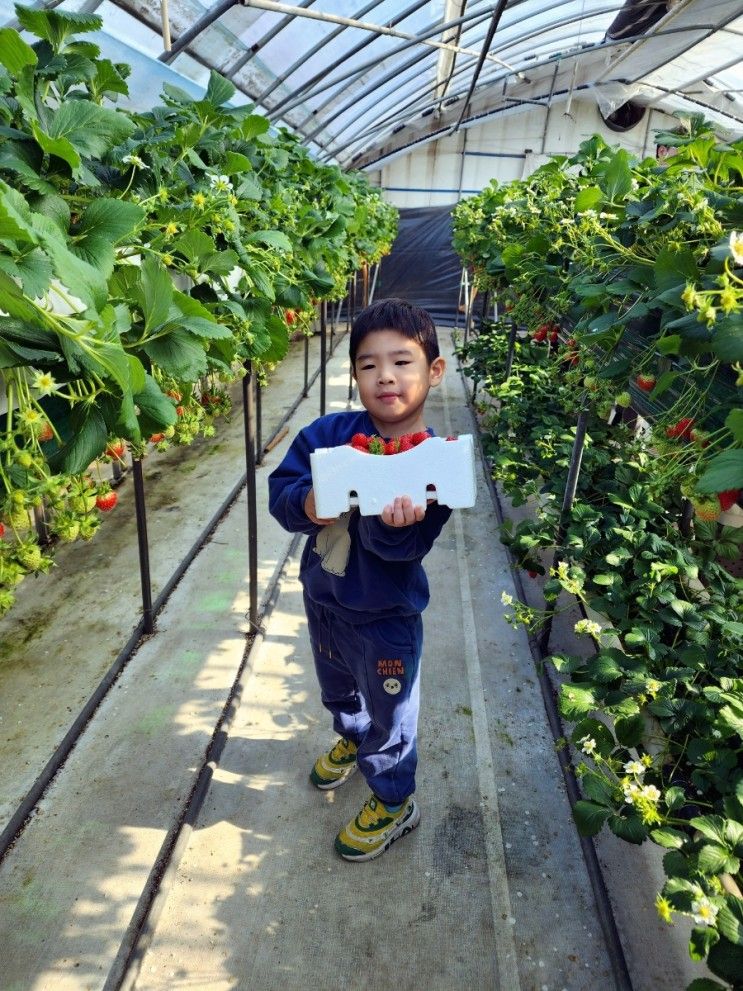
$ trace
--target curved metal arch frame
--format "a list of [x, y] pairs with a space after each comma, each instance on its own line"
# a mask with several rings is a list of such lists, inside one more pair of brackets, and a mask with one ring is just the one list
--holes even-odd
[[[356, 135], [353, 139], [340, 147], [335, 146], [329, 141], [325, 154], [337, 158], [355, 145], [366, 140], [390, 126], [389, 116], [385, 121]], [[598, 45], [589, 46], [564, 57], [561, 61], [565, 61], [629, 43], [627, 39], [605, 41]], [[710, 25], [681, 27], [655, 33], [653, 37], [679, 34], [694, 30], [710, 29]], [[423, 141], [431, 141], [451, 133], [451, 126], [447, 124], [439, 130], [413, 143], [417, 144]], [[496, 76], [483, 79], [481, 83], [484, 88], [490, 88], [508, 79], [508, 74], [501, 73]], [[501, 112], [507, 108], [501, 106], [483, 114], [479, 113], [467, 118], [465, 122]], [[529, 67], [536, 69], [554, 62], [554, 53]], [[464, 92], [463, 88], [458, 91], [453, 91], [445, 103], [458, 101]], [[408, 115], [408, 122], [421, 114], [417, 108], [413, 113]], [[667, 93], [679, 92], [679, 95], [686, 99], [683, 93], [676, 90], [668, 90]], [[636, 84], [639, 80], [627, 81], [628, 85]], [[578, 90], [586, 90], [589, 86], [579, 86]], [[639, 41], [646, 36], [638, 36], [634, 41]], [[527, 102], [519, 98], [515, 98], [519, 103]], [[601, 85], [606, 85], [610, 82], [615, 82], [619, 80], [611, 80]], [[704, 73], [706, 78], [711, 73]], [[656, 88], [656, 84], [649, 84]]]
[[[323, 121], [323, 127], [331, 123], [353, 106], [357, 104], [360, 99], [365, 99], [370, 96], [381, 86], [385, 85], [394, 75], [398, 76], [417, 64], [422, 58], [415, 57], [401, 65], [395, 66], [391, 76], [390, 72], [375, 80], [371, 86], [361, 94], [357, 94], [334, 114]], [[536, 31], [526, 31], [508, 40], [508, 46], [514, 45], [539, 36], [552, 30], [559, 26], [564, 26], [574, 23], [577, 18], [571, 17], [545, 25]], [[302, 98], [294, 100], [285, 108], [285, 112], [300, 104], [310, 95], [315, 95], [323, 90], [335, 85], [339, 80], [333, 80], [309, 93], [303, 90]], [[599, 16], [608, 13], [614, 13], [622, 8], [623, 2], [609, 7], [603, 7], [599, 10], [591, 13], [590, 17]], [[511, 24], [509, 28], [518, 23], [532, 21], [536, 15], [531, 12]], [[552, 6], [548, 9], [555, 10], [575, 1], [573, 0], [560, 0]], [[316, 116], [332, 102], [331, 98], [314, 110], [312, 116]], [[460, 66], [454, 73], [454, 77], [470, 70], [470, 65]], [[514, 68], [516, 73], [522, 73], [531, 66], [522, 66]], [[310, 138], [321, 132], [322, 127], [311, 132]], [[424, 94], [429, 88], [428, 84], [419, 91]], [[297, 125], [300, 130], [307, 123], [306, 119], [302, 124]], [[508, 52], [508, 47], [497, 50], [501, 52]], [[478, 13], [483, 15], [483, 21], [486, 16], [481, 8]], [[474, 39], [471, 44], [478, 44]], [[363, 114], [353, 119], [358, 120]], [[484, 35], [478, 40], [483, 41]], [[527, 0], [521, 0], [522, 4]], [[429, 53], [424, 53], [424, 57]]]
[[[292, 97], [271, 109], [269, 115], [280, 109], [286, 113], [303, 104], [309, 96], [315, 96], [338, 85], [342, 82], [353, 77], [358, 78], [380, 61], [379, 59], [373, 59], [352, 68], [346, 73], [326, 81], [320, 86], [314, 86], [314, 82], [327, 79], [327, 71], [317, 74], [312, 80], [296, 91]], [[471, 20], [485, 20], [490, 16], [488, 12], [476, 11], [451, 21], [435, 25], [420, 34], [413, 39], [404, 42], [385, 53], [381, 60], [384, 61], [414, 46], [432, 34], [437, 34]], [[421, 59], [415, 56], [412, 60], [397, 67], [398, 71], [404, 71]], [[333, 65], [334, 68], [343, 63], [351, 54], [355, 54], [363, 46], [359, 46], [354, 50], [346, 54]], [[435, 52], [424, 50], [420, 54], [421, 58], [429, 58], [432, 62], [437, 56]], [[313, 111], [313, 116], [336, 98], [335, 94]], [[377, 39], [372, 36], [364, 42], [363, 48]], [[416, 8], [426, 5], [427, 0], [416, 4]]]
[[[364, 64], [364, 67], [356, 67], [345, 75], [336, 76], [324, 85], [317, 87], [316, 83], [327, 79], [328, 73], [342, 65], [351, 57], [357, 54], [376, 40], [375, 36], [371, 34], [343, 53], [332, 63], [317, 73], [309, 80], [267, 111], [270, 119], [280, 111], [285, 114], [306, 101], [308, 95], [307, 90], [314, 95], [340, 83], [345, 79], [358, 74], [376, 63], [376, 59]], [[390, 23], [397, 24], [425, 5], [428, 0], [417, 0], [412, 6], [408, 7]], [[404, 42], [400, 47], [409, 47], [411, 42]], [[432, 54], [426, 51], [426, 55]]]
[[[574, 22], [572, 18], [557, 22], [553, 22], [536, 31], [522, 34], [509, 40], [506, 46], [499, 50], [508, 54], [511, 47], [525, 41], [529, 41], [558, 27], [565, 26]], [[384, 77], [374, 83], [371, 88], [361, 95], [355, 94], [354, 100], [337, 113], [326, 120], [325, 125], [330, 123], [352, 106], [371, 95], [379, 85], [383, 85], [388, 79]], [[352, 124], [369, 112], [368, 107], [365, 110], [332, 136], [335, 138]], [[504, 73], [500, 70], [496, 70], [499, 74], [495, 77], [494, 83], [515, 74], [514, 70]], [[611, 13], [622, 8], [614, 5], [608, 8], [603, 8], [591, 16], [596, 16], [600, 13]], [[420, 96], [416, 97], [416, 102], [424, 97], [431, 87], [427, 82], [419, 91]], [[469, 71], [470, 66], [466, 65], [455, 70], [453, 77], [460, 76]], [[399, 78], [400, 72], [404, 72], [415, 62], [409, 62], [402, 66], [398, 66], [396, 71]], [[532, 63], [527, 66], [523, 64], [515, 71], [521, 73], [526, 69], [531, 69], [541, 63]], [[447, 100], [461, 97], [461, 91], [454, 91], [450, 90]], [[554, 40], [554, 44], [562, 44], [565, 40], [569, 40], [568, 36]], [[430, 102], [421, 108], [420, 113], [424, 112], [434, 104]], [[407, 108], [398, 106], [394, 107], [393, 114], [398, 114], [401, 109]], [[482, 77], [483, 85], [491, 79], [489, 74]], [[549, 59], [554, 57], [554, 53], [550, 53]], [[312, 134], [321, 133], [319, 129]], [[626, 39], [623, 43], [627, 43]]]

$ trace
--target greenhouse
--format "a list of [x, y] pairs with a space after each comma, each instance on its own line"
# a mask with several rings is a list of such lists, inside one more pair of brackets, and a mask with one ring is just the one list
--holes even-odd
[[743, 0], [239, 0], [56, 0], [0, 3], [0, 991], [363, 991], [743, 991]]

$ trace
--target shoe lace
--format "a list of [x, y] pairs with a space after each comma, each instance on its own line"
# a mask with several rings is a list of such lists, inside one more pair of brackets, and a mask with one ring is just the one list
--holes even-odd
[[338, 761], [350, 753], [356, 753], [356, 748], [350, 741], [345, 738], [341, 738], [333, 747], [330, 754], [331, 758]]
[[358, 822], [360, 826], [366, 828], [373, 827], [382, 819], [388, 818], [390, 814], [378, 799], [371, 797], [365, 803], [358, 817]]

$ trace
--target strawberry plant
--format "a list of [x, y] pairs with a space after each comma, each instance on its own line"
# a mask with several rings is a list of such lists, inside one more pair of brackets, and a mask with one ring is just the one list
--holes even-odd
[[235, 87], [213, 72], [202, 100], [169, 85], [152, 111], [138, 114], [105, 105], [127, 90], [128, 66], [100, 58], [97, 47], [77, 37], [102, 27], [97, 15], [16, 7], [21, 32], [3, 28], [0, 46], [0, 193], [0, 376], [8, 408], [0, 427], [0, 510], [6, 532], [0, 546], [0, 614], [12, 605], [17, 582], [52, 559], [30, 553], [32, 512], [45, 510], [54, 539], [91, 538], [98, 524], [97, 491], [82, 480], [90, 465], [100, 458], [120, 459], [125, 444], [134, 456], [213, 433], [214, 417], [230, 410], [226, 388], [251, 360], [260, 374], [283, 357], [289, 344], [287, 312], [306, 322], [313, 300], [343, 297], [349, 276], [363, 263], [376, 261], [388, 250], [396, 230], [396, 212], [365, 179], [316, 162], [290, 133], [269, 134], [267, 119], [228, 105]]

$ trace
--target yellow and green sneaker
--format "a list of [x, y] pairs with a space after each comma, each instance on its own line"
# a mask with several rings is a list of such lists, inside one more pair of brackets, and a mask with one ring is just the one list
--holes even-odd
[[335, 839], [335, 849], [345, 859], [351, 861], [365, 861], [373, 859], [384, 853], [394, 841], [412, 831], [420, 823], [420, 811], [412, 796], [405, 800], [398, 809], [391, 811], [382, 801], [372, 794], [365, 804], [360, 813], [343, 828]]
[[357, 745], [345, 738], [341, 738], [330, 751], [317, 759], [310, 774], [310, 782], [321, 790], [329, 790], [341, 786], [357, 770]]

